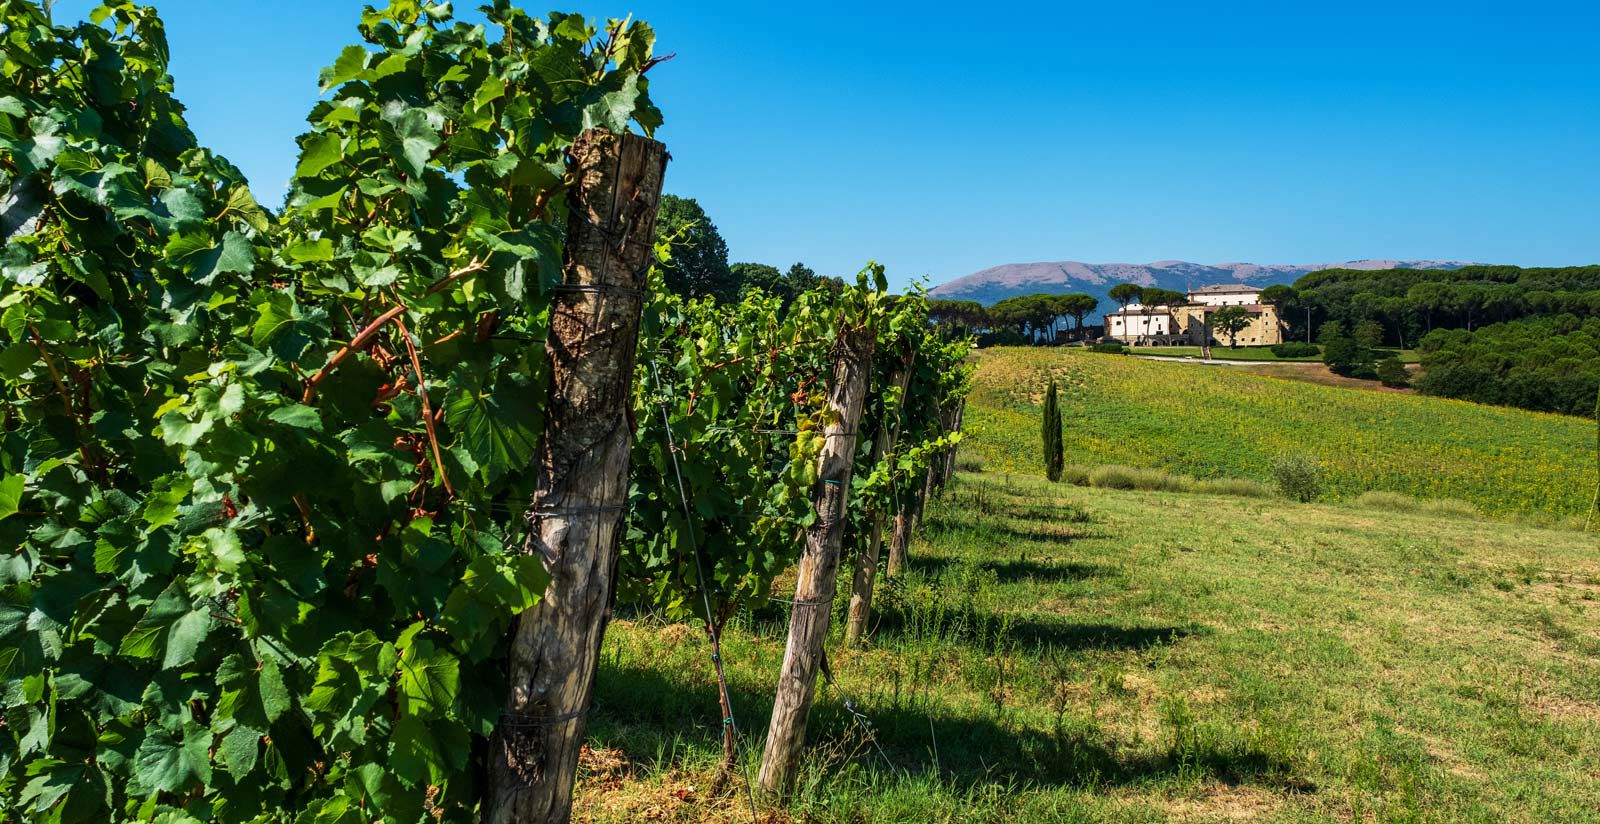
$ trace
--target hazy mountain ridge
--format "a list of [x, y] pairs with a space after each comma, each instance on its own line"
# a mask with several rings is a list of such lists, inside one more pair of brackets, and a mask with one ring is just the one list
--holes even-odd
[[1102, 299], [1102, 309], [1108, 308], [1107, 289], [1118, 283], [1127, 282], [1181, 291], [1207, 285], [1241, 283], [1262, 287], [1280, 283], [1291, 283], [1309, 272], [1338, 268], [1373, 270], [1397, 268], [1454, 269], [1472, 264], [1462, 261], [1368, 259], [1333, 263], [1296, 265], [1234, 262], [1208, 265], [1176, 260], [1166, 260], [1145, 264], [1110, 263], [1096, 264], [1073, 261], [1008, 264], [993, 267], [944, 283], [930, 290], [931, 295], [938, 298], [972, 300], [988, 305], [1006, 298], [1024, 294], [1085, 292]]

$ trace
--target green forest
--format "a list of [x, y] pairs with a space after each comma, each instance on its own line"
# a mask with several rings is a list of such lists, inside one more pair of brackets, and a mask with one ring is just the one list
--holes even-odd
[[[1369, 271], [1329, 270], [1305, 275], [1291, 287], [1270, 287], [1262, 297], [1279, 305], [1286, 320], [1305, 322], [1307, 311], [1323, 337], [1344, 341], [1339, 329], [1379, 330], [1378, 344], [1415, 347], [1421, 354], [1422, 374], [1411, 383], [1426, 394], [1575, 415], [1592, 415], [1600, 385], [1600, 267], [1526, 268], [1511, 266], [1471, 266], [1453, 270], [1399, 269]], [[1371, 360], [1341, 351], [1341, 363], [1350, 373], [1371, 373]], [[1305, 334], [1304, 325], [1290, 328], [1292, 336]]]

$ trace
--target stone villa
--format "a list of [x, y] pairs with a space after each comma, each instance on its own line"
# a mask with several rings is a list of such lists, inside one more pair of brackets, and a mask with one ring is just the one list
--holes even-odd
[[[1223, 306], [1242, 306], [1251, 316], [1251, 324], [1237, 334], [1236, 340], [1239, 345], [1270, 345], [1282, 342], [1282, 328], [1274, 307], [1260, 302], [1260, 289], [1245, 285], [1233, 284], [1200, 287], [1189, 292], [1183, 305], [1146, 306], [1132, 303], [1122, 310], [1105, 315], [1105, 334], [1107, 338], [1132, 345], [1168, 346], [1175, 345], [1205, 345], [1208, 331], [1207, 316]], [[1227, 336], [1211, 334], [1211, 345], [1227, 345]]]

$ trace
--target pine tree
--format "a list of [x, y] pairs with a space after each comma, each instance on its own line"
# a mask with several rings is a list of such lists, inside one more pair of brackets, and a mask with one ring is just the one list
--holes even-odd
[[1048, 479], [1053, 482], [1060, 480], [1062, 474], [1064, 461], [1062, 434], [1062, 420], [1059, 408], [1057, 388], [1052, 377], [1049, 382], [1042, 413], [1042, 438], [1044, 462]]

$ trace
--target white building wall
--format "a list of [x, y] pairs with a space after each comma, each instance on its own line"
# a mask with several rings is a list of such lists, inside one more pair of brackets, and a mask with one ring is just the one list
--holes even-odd
[[1112, 337], [1122, 339], [1172, 335], [1173, 324], [1171, 315], [1165, 311], [1153, 314], [1136, 314], [1144, 308], [1137, 305], [1131, 305], [1126, 312], [1113, 313], [1106, 316], [1107, 324], [1107, 334]]
[[1250, 305], [1259, 303], [1259, 291], [1255, 292], [1248, 292], [1221, 294], [1190, 294], [1189, 299], [1194, 303], [1211, 306], [1244, 305]]

